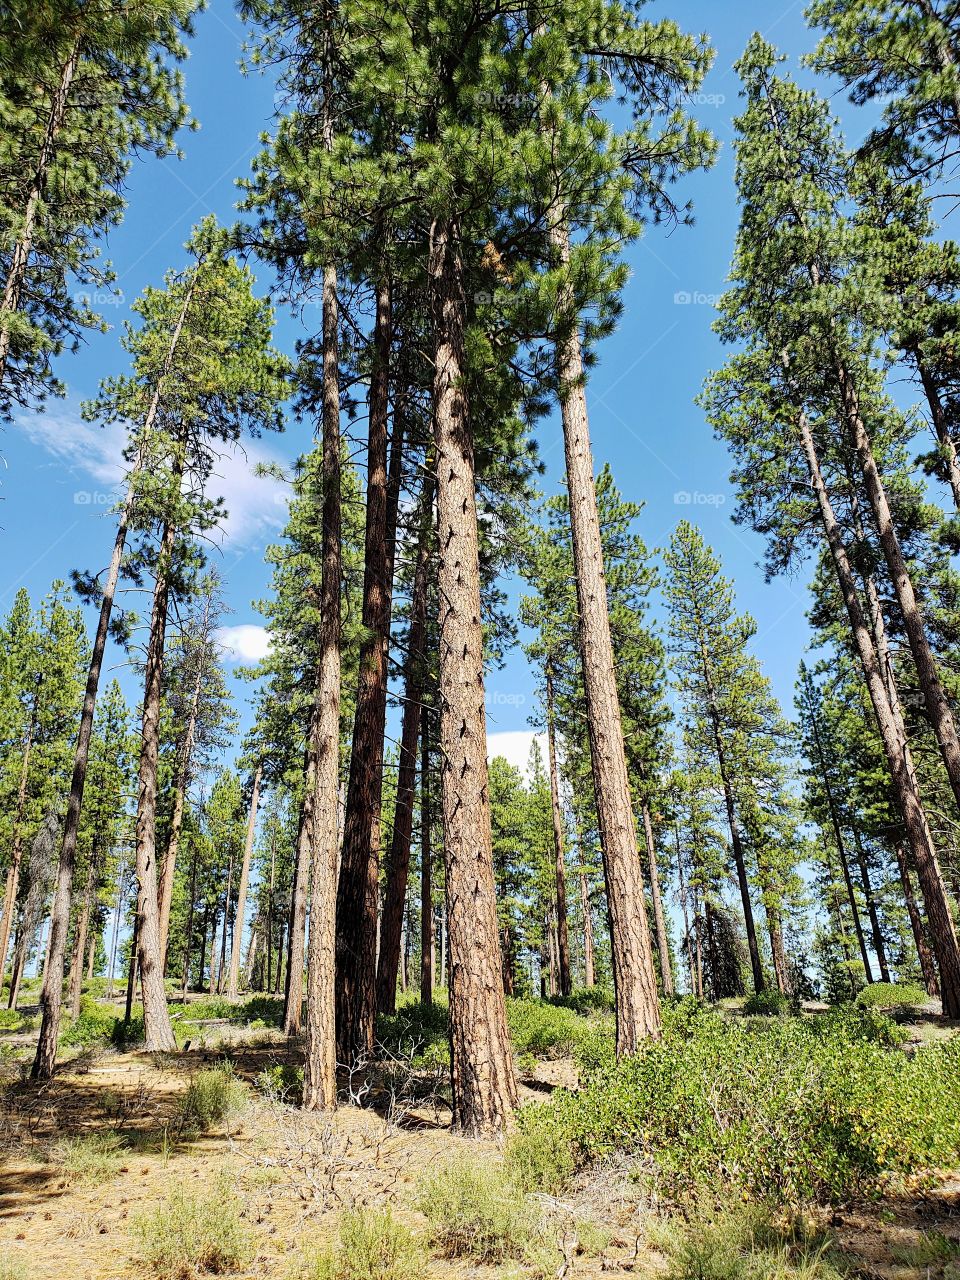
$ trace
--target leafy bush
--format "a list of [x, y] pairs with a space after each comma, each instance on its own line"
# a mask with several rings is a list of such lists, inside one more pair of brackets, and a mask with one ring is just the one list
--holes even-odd
[[209, 1189], [193, 1191], [180, 1187], [174, 1189], [168, 1198], [151, 1211], [134, 1219], [134, 1231], [140, 1244], [140, 1256], [159, 1280], [192, 1280], [197, 1274], [222, 1274], [239, 1268], [249, 1259], [253, 1251], [252, 1235], [242, 1217], [242, 1206], [234, 1190], [224, 1179]]
[[509, 1139], [504, 1154], [506, 1170], [514, 1183], [525, 1192], [557, 1193], [562, 1190], [575, 1170], [574, 1152], [565, 1134], [558, 1128], [532, 1127], [515, 1132]]
[[894, 983], [876, 982], [860, 991], [855, 1002], [860, 1008], [881, 1009], [897, 1009], [921, 1006], [927, 1003], [929, 997], [922, 987], [915, 983]]
[[960, 1041], [930, 1046], [910, 1058], [876, 1041], [893, 1025], [869, 1010], [838, 1011], [819, 1019], [728, 1020], [695, 1004], [677, 1003], [666, 1017], [663, 1039], [647, 1044], [636, 1057], [598, 1068], [576, 1095], [558, 1092], [550, 1103], [532, 1106], [519, 1113], [520, 1131], [538, 1163], [546, 1186], [561, 1183], [566, 1170], [565, 1143], [579, 1166], [622, 1148], [643, 1153], [662, 1192], [682, 1198], [697, 1186], [732, 1187], [757, 1199], [831, 1201], [877, 1188], [885, 1173], [907, 1173], [953, 1162], [960, 1151], [960, 1113], [956, 1106], [954, 1082], [960, 1069]]
[[28, 1021], [18, 1009], [0, 1009], [0, 1031], [11, 1031], [15, 1032], [24, 1029], [24, 1023]]
[[436, 1000], [428, 1004], [412, 1001], [400, 1004], [394, 1014], [379, 1016], [377, 1022], [377, 1040], [389, 1053], [404, 1058], [410, 1058], [414, 1066], [439, 1066], [449, 1063], [448, 1010], [444, 1002]]
[[496, 1264], [508, 1259], [522, 1259], [539, 1244], [539, 1213], [533, 1200], [507, 1176], [499, 1163], [461, 1155], [438, 1170], [429, 1172], [418, 1182], [416, 1205], [428, 1220], [433, 1245], [447, 1257], [469, 1257], [479, 1262]]
[[223, 1063], [215, 1067], [197, 1072], [191, 1079], [180, 1105], [180, 1121], [184, 1128], [205, 1131], [218, 1124], [227, 1123], [234, 1119], [246, 1104], [246, 1086], [236, 1077], [232, 1063]]
[[302, 1066], [295, 1066], [289, 1063], [276, 1063], [264, 1069], [256, 1076], [254, 1083], [257, 1090], [276, 1102], [286, 1103], [298, 1101], [303, 1091], [304, 1070]]
[[576, 989], [567, 997], [559, 996], [549, 997], [548, 1003], [561, 1007], [568, 1008], [583, 1016], [597, 1012], [608, 1013], [614, 1011], [615, 1003], [613, 989], [605, 987], [596, 986]]
[[745, 1001], [743, 1007], [743, 1012], [748, 1015], [761, 1016], [786, 1016], [791, 1012], [792, 1004], [791, 997], [777, 990], [766, 989], [751, 994]]
[[98, 1004], [91, 996], [81, 996], [79, 1015], [61, 1035], [60, 1039], [61, 1045], [84, 1048], [96, 1044], [109, 1042], [113, 1035], [118, 1019], [110, 1006]]
[[583, 1025], [583, 1020], [571, 1009], [544, 1001], [521, 999], [507, 999], [507, 1014], [510, 1033], [515, 1051], [520, 1054], [531, 1053], [540, 1057], [550, 1056], [556, 1057], [569, 1055], [573, 1052]]

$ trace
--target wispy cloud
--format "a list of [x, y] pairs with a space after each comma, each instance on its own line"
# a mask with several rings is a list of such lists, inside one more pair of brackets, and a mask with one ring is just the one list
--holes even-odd
[[[75, 505], [108, 506], [119, 497], [124, 474], [123, 453], [128, 435], [120, 424], [102, 426], [84, 421], [74, 409], [18, 417], [16, 427], [70, 476], [90, 482], [96, 487], [76, 487], [72, 494]], [[259, 442], [249, 442], [242, 448], [228, 448], [217, 462], [209, 486], [210, 496], [223, 498], [228, 514], [217, 540], [244, 548], [281, 529], [287, 516], [288, 487], [274, 477], [255, 474], [259, 465], [282, 461]]]

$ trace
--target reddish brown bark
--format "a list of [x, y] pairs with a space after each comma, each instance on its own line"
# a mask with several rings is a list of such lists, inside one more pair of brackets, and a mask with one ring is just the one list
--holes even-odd
[[502, 983], [494, 881], [487, 763], [479, 552], [473, 445], [465, 388], [465, 305], [458, 225], [438, 222], [432, 227], [429, 273], [430, 299], [435, 338], [434, 423], [437, 487], [441, 779], [449, 952], [450, 1028], [453, 1129], [471, 1136], [501, 1131], [509, 1126], [518, 1098]]
[[565, 997], [570, 995], [572, 988], [569, 939], [565, 855], [565, 836], [560, 801], [555, 735], [553, 675], [548, 662], [545, 675], [546, 683], [546, 707], [548, 750], [548, 762], [550, 782], [555, 868], [555, 892], [556, 898], [558, 966], [560, 994]]

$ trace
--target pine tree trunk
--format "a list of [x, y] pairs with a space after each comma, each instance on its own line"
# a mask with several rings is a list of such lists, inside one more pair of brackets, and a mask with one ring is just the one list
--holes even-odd
[[323, 483], [320, 651], [317, 677], [314, 748], [316, 761], [312, 830], [311, 909], [307, 985], [307, 1010], [303, 1105], [306, 1110], [329, 1110], [336, 1106], [336, 969], [339, 743], [341, 664], [341, 467], [337, 281], [334, 267], [325, 267], [323, 286]]
[[[293, 1038], [299, 1036], [302, 1028], [303, 990], [305, 959], [307, 903], [314, 838], [314, 816], [316, 800], [316, 753], [320, 730], [319, 720], [320, 708], [319, 700], [315, 697], [311, 712], [305, 758], [303, 796], [298, 829], [288, 928], [288, 951], [285, 988], [284, 1019], [284, 1035]], [[274, 850], [271, 846], [271, 904]], [[268, 989], [271, 985], [268, 960]], [[272, 930], [272, 909], [271, 905], [271, 934]]]
[[939, 743], [941, 754], [956, 802], [960, 807], [960, 741], [949, 700], [926, 633], [925, 623], [895, 528], [886, 493], [873, 452], [872, 444], [860, 411], [856, 390], [842, 362], [837, 361], [836, 371], [851, 440], [856, 452], [862, 477], [893, 588], [900, 607], [905, 630], [927, 712]]
[[[136, 862], [138, 889], [138, 963], [144, 1015], [145, 1049], [149, 1052], [175, 1049], [176, 1045], [167, 1007], [160, 942], [156, 852], [157, 769], [159, 755], [163, 665], [169, 594], [169, 573], [176, 537], [175, 523], [168, 519], [163, 530], [157, 567], [145, 671], [138, 803], [136, 825]], [[173, 471], [174, 492], [178, 492], [182, 465], [178, 460]]]
[[[580, 340], [570, 287], [562, 292], [555, 351], [563, 428], [572, 543], [579, 613], [578, 629], [584, 679], [591, 757], [610, 923], [612, 963], [616, 1001], [617, 1055], [635, 1054], [644, 1038], [659, 1035], [661, 1023], [655, 973], [645, 907], [641, 866], [626, 762], [611, 638], [600, 526], [598, 514]], [[571, 254], [566, 226], [555, 222], [549, 229], [550, 243], [561, 267], [566, 268]]]
[[191, 857], [190, 880], [187, 916], [184, 939], [184, 957], [181, 996], [182, 1003], [186, 1005], [189, 986], [190, 966], [194, 921], [196, 886], [197, 859], [195, 851]]
[[108, 999], [112, 1000], [114, 996], [114, 988], [116, 957], [119, 937], [119, 928], [125, 885], [125, 868], [120, 871], [118, 879], [117, 896], [115, 904], [111, 940], [110, 955], [106, 995]]
[[392, 592], [392, 558], [388, 544], [388, 395], [392, 333], [390, 282], [382, 281], [377, 285], [373, 367], [369, 395], [365, 553], [362, 618], [365, 634], [359, 658], [359, 675], [337, 897], [336, 964], [337, 1054], [347, 1064], [367, 1057], [373, 1053], [376, 1004], [376, 950], [383, 758], [387, 684], [387, 668]]
[[2, 918], [0, 918], [0, 986], [6, 969], [6, 961], [10, 935], [19, 889], [19, 878], [23, 848], [23, 831], [30, 760], [35, 732], [39, 701], [39, 687], [34, 693], [19, 781], [14, 819], [10, 866], [7, 875]]
[[423, 515], [414, 574], [404, 682], [403, 707], [395, 812], [381, 916], [377, 982], [377, 1010], [388, 1015], [395, 1010], [397, 973], [400, 951], [400, 930], [409, 874], [417, 764], [417, 748], [424, 691], [427, 584], [433, 499], [433, 484], [427, 481], [422, 498]]
[[80, 913], [76, 925], [76, 935], [74, 945], [74, 952], [69, 974], [68, 991], [68, 1002], [71, 1015], [75, 1020], [79, 1015], [82, 989], [83, 969], [89, 924], [99, 868], [98, 864], [97, 849], [92, 849]]
[[11, 335], [10, 324], [6, 317], [12, 316], [19, 310], [27, 268], [37, 228], [37, 221], [50, 170], [55, 158], [55, 144], [66, 114], [70, 90], [75, 76], [80, 56], [80, 37], [74, 41], [69, 57], [62, 66], [58, 83], [53, 95], [36, 166], [23, 210], [19, 234], [14, 244], [0, 308], [0, 386], [6, 381]]
[[924, 359], [919, 346], [913, 345], [907, 349], [915, 363], [930, 410], [933, 427], [940, 449], [955, 507], [960, 513], [960, 459], [950, 431], [945, 410], [941, 401], [939, 388]]
[[130, 945], [127, 975], [124, 1020], [125, 1025], [129, 1025], [132, 1017], [132, 1009], [136, 988], [138, 969], [138, 940], [140, 919], [139, 912], [135, 912]]
[[[188, 288], [144, 422], [117, 529], [114, 546], [102, 593], [101, 606], [89, 665], [75, 753], [70, 792], [65, 818], [51, 926], [51, 980], [45, 983], [41, 995], [42, 1017], [37, 1050], [31, 1073], [32, 1079], [48, 1079], [52, 1077], [56, 1056], [62, 998], [62, 982], [79, 824], [101, 671], [129, 525], [134, 511], [138, 478], [146, 460], [146, 446], [160, 409], [163, 387], [171, 371], [174, 357], [188, 314], [196, 280], [195, 274]], [[153, 867], [154, 895], [156, 899], [156, 871]]]
[[434, 433], [437, 485], [441, 780], [450, 968], [449, 992], [453, 1129], [470, 1136], [500, 1132], [509, 1127], [518, 1098], [500, 968], [488, 785], [478, 531], [473, 446], [465, 388], [465, 303], [457, 224], [435, 222], [431, 234], [429, 285], [435, 340], [434, 381]]
[[659, 956], [663, 995], [672, 996], [675, 991], [668, 937], [660, 889], [657, 854], [648, 802], [642, 801], [642, 817], [649, 870], [651, 895], [654, 914], [656, 945]]
[[825, 533], [850, 621], [855, 646], [863, 670], [908, 840], [917, 867], [940, 971], [944, 1013], [949, 1017], [960, 1017], [960, 949], [942, 878], [916, 782], [908, 745], [899, 733], [875, 645], [865, 618], [844, 543], [823, 478], [812, 433], [805, 415], [801, 412], [797, 421]]
[[679, 828], [675, 826], [674, 831], [676, 848], [679, 892], [682, 915], [684, 926], [684, 939], [687, 951], [689, 973], [690, 977], [690, 989], [693, 994], [700, 994], [697, 989], [695, 954], [688, 907], [687, 890], [683, 867]]
[[928, 994], [934, 998], [940, 996], [940, 986], [923, 922], [913, 890], [905, 850], [898, 840], [894, 846], [904, 897], [924, 984]]
[[160, 953], [163, 959], [163, 968], [166, 973], [169, 927], [176, 863], [185, 805], [186, 793], [190, 778], [190, 770], [203, 675], [202, 664], [195, 681], [186, 731], [184, 737], [179, 774], [177, 778], [169, 835], [162, 865], [159, 911]]
[[579, 886], [584, 928], [584, 986], [589, 989], [595, 985], [595, 969], [593, 928], [592, 913], [589, 890], [586, 875], [582, 867], [579, 874]]
[[869, 870], [859, 831], [855, 826], [853, 830], [857, 863], [860, 874], [862, 888], [870, 922], [872, 942], [879, 966], [881, 982], [889, 983], [891, 978], [875, 895], [872, 887]]
[[420, 841], [421, 871], [421, 1005], [426, 1006], [433, 1003], [434, 946], [434, 915], [432, 890], [431, 813], [429, 762], [429, 729], [426, 712], [421, 713], [421, 772], [420, 803], [421, 832]]
[[228, 864], [228, 878], [224, 906], [223, 925], [221, 934], [220, 951], [217, 974], [216, 992], [222, 995], [225, 991], [226, 985], [227, 959], [228, 947], [227, 943], [231, 904], [233, 896], [233, 885], [234, 863], [233, 853], [231, 852]]
[[755, 992], [760, 992], [766, 988], [750, 894], [750, 887], [732, 784], [729, 774], [716, 705], [708, 655], [704, 646], [702, 653], [704, 674], [707, 690], [710, 717], [731, 838], [731, 843], [742, 906]]
[[[276, 825], [271, 827], [270, 870], [268, 886], [267, 907], [266, 960], [266, 975], [265, 990], [268, 992], [272, 990], [272, 960], [274, 940], [273, 909], [275, 866]], [[287, 1004], [289, 1001], [289, 993], [287, 993]]]
[[569, 938], [565, 856], [565, 839], [559, 792], [559, 779], [556, 755], [553, 677], [549, 661], [545, 671], [546, 687], [546, 709], [548, 750], [555, 865], [555, 883], [557, 922], [557, 939], [560, 994], [565, 997], [570, 995], [572, 986]]
[[255, 768], [243, 857], [238, 887], [237, 904], [227, 990], [228, 997], [236, 999], [238, 992], [242, 939], [251, 859], [254, 841], [255, 829], [262, 771], [262, 765], [258, 762]]

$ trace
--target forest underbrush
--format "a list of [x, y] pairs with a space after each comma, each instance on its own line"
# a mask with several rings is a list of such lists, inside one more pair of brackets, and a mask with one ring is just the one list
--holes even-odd
[[261, 996], [238, 1002], [200, 996], [181, 1008], [178, 1052], [147, 1056], [117, 1030], [118, 1008], [91, 995], [65, 1037], [64, 1062], [50, 1083], [29, 1084], [30, 1041], [20, 1029], [2, 1033], [0, 1276], [5, 1280], [127, 1280], [134, 1277], [181, 1280], [207, 1275], [286, 1280], [414, 1280], [418, 1277], [664, 1276], [665, 1280], [831, 1280], [845, 1276], [935, 1280], [960, 1275], [960, 1036], [936, 1014], [889, 1000], [890, 1013], [862, 1004], [751, 1016], [739, 1002], [714, 1010], [687, 998], [665, 1005], [665, 1036], [629, 1063], [614, 1061], [612, 1015], [603, 993], [584, 993], [566, 1001], [510, 1000], [509, 1017], [523, 1094], [517, 1129], [505, 1144], [468, 1142], [449, 1132], [445, 1006], [402, 1002], [396, 1014], [380, 1021], [378, 1058], [341, 1075], [341, 1107], [332, 1117], [301, 1111], [302, 1054], [279, 1032], [277, 1002]]

